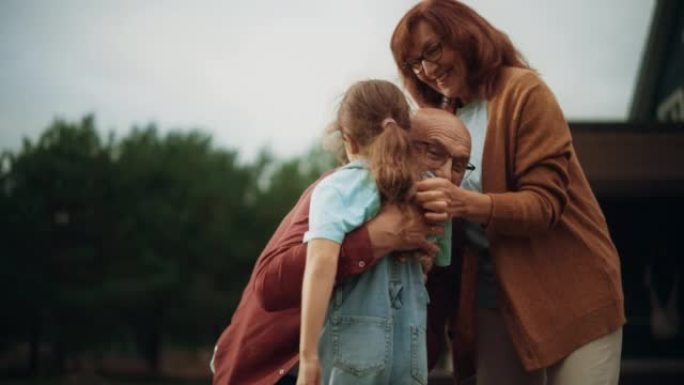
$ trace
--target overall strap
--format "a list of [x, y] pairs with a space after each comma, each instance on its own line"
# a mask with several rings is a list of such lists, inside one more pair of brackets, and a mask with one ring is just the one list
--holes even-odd
[[389, 292], [391, 304], [392, 308], [397, 309], [401, 308], [403, 305], [403, 291], [404, 287], [403, 283], [401, 279], [401, 268], [404, 263], [399, 260], [395, 255], [390, 255], [385, 258], [389, 258], [388, 265], [389, 263], [390, 277]]

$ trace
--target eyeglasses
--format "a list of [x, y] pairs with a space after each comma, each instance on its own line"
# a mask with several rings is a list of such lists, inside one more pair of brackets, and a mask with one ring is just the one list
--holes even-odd
[[468, 159], [464, 157], [452, 156], [443, 145], [434, 142], [418, 141], [413, 141], [413, 145], [421, 154], [424, 158], [427, 167], [431, 169], [438, 169], [444, 165], [448, 160], [452, 159], [452, 172], [459, 174], [465, 174], [475, 170], [475, 166], [468, 162]]
[[412, 70], [416, 75], [420, 74], [423, 70], [423, 62], [428, 61], [434, 63], [441, 58], [442, 52], [442, 47], [441, 40], [438, 40], [425, 48], [421, 56], [417, 58], [413, 59], [409, 59], [404, 62], [404, 68], [407, 70]]

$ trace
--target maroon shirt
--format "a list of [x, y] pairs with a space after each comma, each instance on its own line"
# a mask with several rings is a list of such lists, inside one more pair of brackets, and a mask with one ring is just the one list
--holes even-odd
[[[216, 346], [214, 385], [273, 385], [298, 362], [301, 290], [306, 257], [306, 244], [302, 243], [303, 235], [308, 229], [309, 207], [311, 192], [320, 179], [306, 189], [294, 207], [282, 221], [256, 262], [253, 272], [230, 323], [220, 336]], [[434, 364], [443, 346], [444, 327], [447, 317], [452, 318], [458, 296], [456, 263], [450, 268], [434, 268], [427, 288], [443, 287], [448, 290], [431, 291], [431, 303], [428, 310], [428, 332], [430, 367]], [[364, 226], [346, 235], [341, 249], [336, 280], [339, 282], [351, 276], [359, 274], [378, 262], [373, 256], [369, 235]]]
[[[273, 385], [298, 362], [301, 290], [306, 257], [306, 245], [302, 241], [304, 233], [308, 230], [308, 217], [311, 192], [318, 181], [307, 188], [294, 207], [282, 221], [256, 262], [254, 269], [230, 324], [219, 337], [215, 358], [215, 372], [213, 385], [241, 384], [254, 385]], [[361, 272], [375, 263], [368, 233], [364, 227], [347, 235], [342, 245], [337, 276], [338, 281]]]

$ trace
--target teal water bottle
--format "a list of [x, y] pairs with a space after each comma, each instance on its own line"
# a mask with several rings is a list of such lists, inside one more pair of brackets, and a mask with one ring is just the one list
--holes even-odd
[[[444, 227], [444, 233], [440, 237], [434, 236], [428, 236], [428, 240], [434, 243], [440, 248], [435, 258], [435, 265], [443, 267], [445, 266], [449, 266], [451, 261], [451, 235], [452, 229], [451, 220], [448, 220], [440, 224]], [[424, 171], [421, 175], [423, 179], [431, 178], [436, 176], [432, 171]]]

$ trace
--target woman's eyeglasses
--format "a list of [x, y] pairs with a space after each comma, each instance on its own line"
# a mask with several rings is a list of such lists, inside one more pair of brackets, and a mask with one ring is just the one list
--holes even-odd
[[440, 59], [442, 54], [442, 47], [441, 40], [439, 40], [427, 46], [420, 57], [413, 59], [409, 59], [404, 62], [404, 66], [407, 70], [411, 70], [417, 75], [422, 73], [423, 69], [423, 62], [428, 61], [434, 63]]

